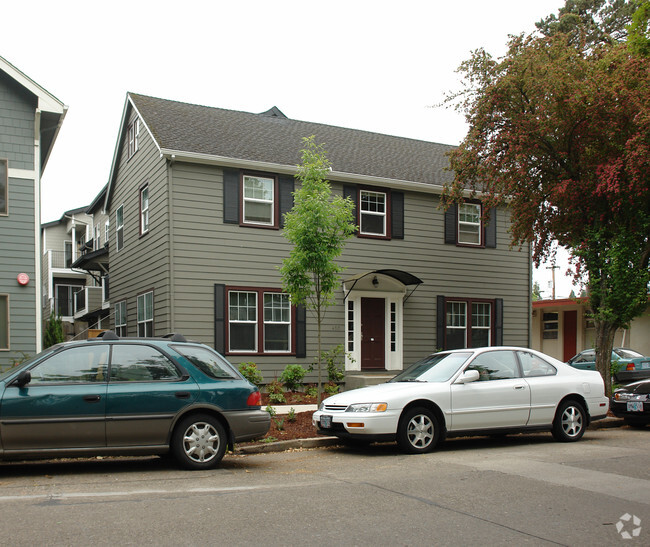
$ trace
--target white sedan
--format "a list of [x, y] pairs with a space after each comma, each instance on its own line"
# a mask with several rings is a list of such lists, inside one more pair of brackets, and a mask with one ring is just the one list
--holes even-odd
[[411, 453], [427, 453], [446, 437], [542, 430], [550, 430], [557, 440], [567, 442], [580, 440], [591, 421], [605, 418], [610, 403], [604, 392], [604, 382], [598, 372], [579, 370], [537, 351], [513, 347], [489, 347], [438, 352], [416, 363], [386, 383], [347, 391], [327, 398], [313, 415], [313, 423], [320, 434], [353, 441], [396, 441], [402, 450]]

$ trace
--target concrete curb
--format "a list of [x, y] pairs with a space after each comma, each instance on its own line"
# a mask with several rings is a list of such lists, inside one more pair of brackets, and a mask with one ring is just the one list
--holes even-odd
[[[242, 447], [235, 449], [235, 454], [256, 454], [280, 452], [291, 450], [306, 448], [317, 448], [333, 446], [341, 444], [341, 440], [336, 437], [324, 437], [290, 440], [256, 444]], [[593, 422], [589, 425], [588, 429], [593, 430], [615, 428], [625, 425], [624, 419], [608, 417], [607, 418]]]

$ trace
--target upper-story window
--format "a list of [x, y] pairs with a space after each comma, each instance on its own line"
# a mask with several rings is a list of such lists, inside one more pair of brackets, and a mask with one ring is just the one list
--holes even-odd
[[136, 118], [129, 124], [127, 133], [128, 143], [128, 158], [132, 157], [138, 149], [139, 129], [140, 124], [139, 122], [139, 118]]
[[114, 316], [115, 331], [118, 336], [123, 337], [127, 337], [127, 310], [126, 301], [120, 301], [115, 304], [114, 311], [115, 309]]
[[110, 227], [110, 224], [108, 220], [105, 223], [105, 229], [104, 227], [105, 237], [105, 243], [107, 243], [109, 242], [110, 230], [109, 232]]
[[361, 190], [359, 198], [360, 234], [363, 235], [378, 236], [383, 237], [387, 236], [387, 219], [388, 215], [387, 198], [387, 194], [383, 192], [365, 190]]
[[462, 203], [458, 209], [458, 243], [468, 245], [482, 245], [481, 212], [481, 205], [474, 203]]
[[243, 224], [247, 224], [267, 226], [276, 226], [275, 209], [276, 182], [275, 178], [247, 175], [243, 175], [243, 180], [242, 184], [243, 190], [243, 213], [242, 218]]
[[8, 212], [8, 161], [5, 159], [0, 159], [0, 215], [6, 215]]
[[140, 191], [140, 234], [142, 235], [148, 232], [149, 226], [149, 192], [148, 185], [143, 187]]
[[124, 206], [119, 206], [116, 211], [116, 251], [122, 249], [124, 242]]
[[93, 246], [93, 250], [99, 250], [101, 247], [101, 228], [98, 224], [94, 226]]

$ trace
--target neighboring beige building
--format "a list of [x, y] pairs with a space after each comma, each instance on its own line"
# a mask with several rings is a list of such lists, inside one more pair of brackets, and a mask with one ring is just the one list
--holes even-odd
[[[536, 349], [561, 360], [566, 361], [582, 350], [594, 347], [595, 333], [593, 321], [589, 318], [585, 299], [562, 299], [533, 301], [532, 306], [532, 348]], [[633, 349], [645, 355], [650, 355], [650, 303], [645, 313], [632, 322], [629, 329], [621, 329], [615, 334], [614, 347], [625, 347]]]

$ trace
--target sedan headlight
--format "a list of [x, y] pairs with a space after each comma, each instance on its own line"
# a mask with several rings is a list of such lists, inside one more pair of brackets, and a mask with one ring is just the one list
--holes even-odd
[[347, 406], [346, 412], [385, 412], [387, 409], [387, 403], [359, 403]]

